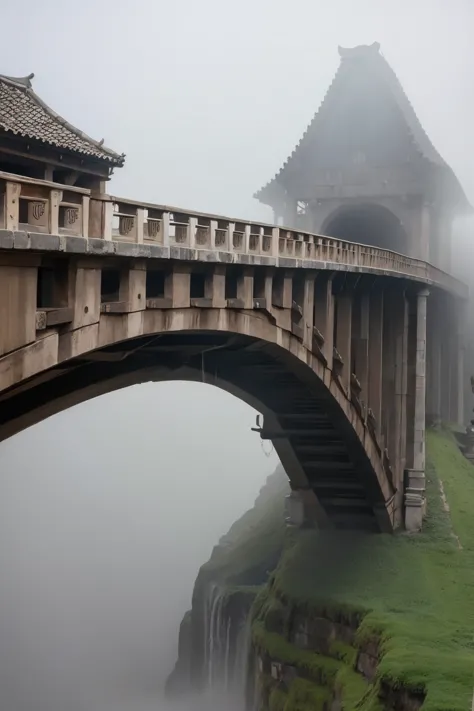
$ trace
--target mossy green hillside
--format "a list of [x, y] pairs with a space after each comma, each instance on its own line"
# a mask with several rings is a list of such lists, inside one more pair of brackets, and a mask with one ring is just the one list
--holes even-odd
[[[256, 599], [257, 623], [255, 633], [270, 654], [278, 647], [277, 658], [294, 663], [294, 651], [282, 646], [282, 635], [257, 627], [272, 607], [276, 619], [280, 601], [307, 614], [323, 615], [335, 621], [352, 621], [358, 628], [357, 643], [362, 644], [373, 638], [379, 639], [381, 656], [376, 684], [357, 688], [349, 659], [330, 659], [328, 670], [340, 666], [335, 672], [345, 693], [344, 710], [366, 711], [379, 707], [377, 699], [379, 684], [382, 679], [393, 688], [402, 687], [426, 693], [423, 711], [464, 711], [470, 707], [473, 690], [474, 653], [474, 483], [474, 467], [464, 459], [449, 431], [427, 433], [427, 487], [428, 513], [422, 533], [415, 535], [328, 535], [313, 531], [293, 531], [288, 534], [283, 554], [270, 586]], [[298, 657], [298, 666], [319, 663]], [[441, 496], [441, 482], [450, 511]], [[279, 598], [279, 604], [267, 598]]]

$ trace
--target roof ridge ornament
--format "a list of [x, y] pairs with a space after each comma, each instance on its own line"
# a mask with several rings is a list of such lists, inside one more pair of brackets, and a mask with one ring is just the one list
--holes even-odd
[[35, 75], [33, 72], [28, 75], [23, 77], [13, 77], [6, 75], [0, 75], [0, 78], [29, 89], [32, 87], [31, 81]]
[[361, 45], [351, 48], [345, 48], [341, 46], [338, 46], [338, 50], [339, 56], [343, 59], [349, 59], [364, 56], [371, 56], [375, 54], [379, 54], [380, 50], [380, 42], [374, 42], [370, 45]]

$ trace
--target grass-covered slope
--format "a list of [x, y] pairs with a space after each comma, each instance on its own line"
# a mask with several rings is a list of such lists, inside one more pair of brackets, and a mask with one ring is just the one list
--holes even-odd
[[[290, 654], [289, 664], [293, 664], [303, 655], [305, 664], [321, 665], [322, 661], [316, 653], [312, 661], [280, 636], [262, 626], [262, 620], [268, 619], [268, 606], [282, 604], [309, 615], [324, 616], [335, 621], [357, 619], [356, 647], [372, 639], [378, 639], [380, 657], [376, 677], [369, 686], [357, 686], [351, 664], [340, 664], [327, 660], [342, 690], [344, 711], [366, 711], [397, 706], [381, 706], [378, 699], [382, 686], [427, 693], [422, 711], [466, 711], [471, 708], [474, 664], [474, 467], [463, 458], [450, 432], [428, 432], [427, 445], [428, 460], [427, 479], [428, 514], [422, 533], [417, 535], [324, 535], [315, 531], [296, 531], [288, 534], [283, 554], [267, 593], [267, 601], [260, 599], [254, 631], [257, 643], [271, 654], [280, 648], [280, 657]], [[273, 694], [275, 707], [281, 706], [284, 700], [281, 695]], [[296, 711], [287, 704], [286, 711]], [[267, 612], [261, 615], [262, 605]]]

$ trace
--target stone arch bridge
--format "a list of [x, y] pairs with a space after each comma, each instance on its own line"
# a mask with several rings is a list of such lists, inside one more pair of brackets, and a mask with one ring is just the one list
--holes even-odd
[[426, 412], [453, 420], [462, 418], [463, 367], [457, 314], [466, 295], [463, 284], [430, 264], [380, 248], [294, 230], [98, 195], [93, 197], [89, 190], [0, 172], [5, 207], [0, 222], [0, 439], [6, 438], [47, 417], [81, 401], [133, 383], [163, 379], [198, 379], [223, 387], [256, 407], [264, 416], [260, 436], [272, 440], [289, 477], [301, 520], [315, 519], [321, 526], [389, 532], [398, 526], [420, 529], [424, 504], [424, 445]]

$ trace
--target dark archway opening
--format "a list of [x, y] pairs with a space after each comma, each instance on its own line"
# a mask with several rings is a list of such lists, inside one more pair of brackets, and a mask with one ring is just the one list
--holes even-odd
[[379, 205], [367, 204], [365, 205], [352, 205], [338, 209], [328, 217], [322, 228], [323, 234], [343, 240], [372, 246], [390, 250], [407, 255], [409, 251], [407, 235], [403, 226], [398, 218], [388, 209]]

